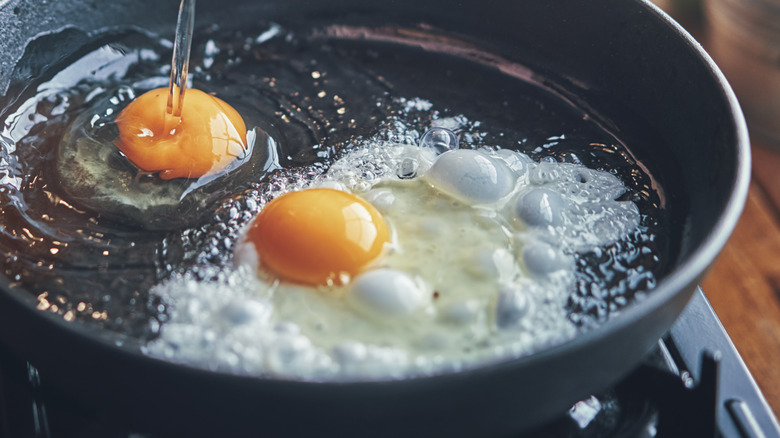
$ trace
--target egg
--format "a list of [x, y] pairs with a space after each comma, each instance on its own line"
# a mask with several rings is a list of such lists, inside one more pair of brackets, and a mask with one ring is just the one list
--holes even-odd
[[180, 117], [170, 114], [167, 110], [169, 92], [167, 88], [159, 88], [147, 92], [136, 98], [119, 113], [115, 120], [120, 135], [115, 144], [127, 158], [139, 168], [148, 172], [158, 172], [160, 178], [167, 180], [177, 178], [197, 178], [218, 173], [243, 154], [247, 147], [246, 128], [243, 120], [237, 111], [220, 99], [196, 89], [188, 89], [184, 95]]
[[[618, 199], [625, 189], [615, 176], [578, 165], [549, 161], [535, 162], [520, 151], [452, 148], [454, 132], [439, 132], [416, 145], [375, 141], [354, 149], [332, 164], [327, 173], [309, 182], [267, 193], [271, 199], [245, 229], [235, 251], [236, 266], [216, 288], [221, 296], [243, 303], [259, 301], [273, 310], [253, 319], [261, 332], [231, 340], [244, 330], [250, 317], [233, 309], [214, 314], [225, 342], [256, 354], [242, 358], [237, 370], [309, 380], [339, 380], [392, 379], [466, 369], [483, 363], [525, 355], [573, 337], [578, 331], [565, 312], [566, 299], [575, 288], [575, 252], [608, 244], [626, 235], [640, 223], [636, 205]], [[184, 276], [159, 286], [155, 291], [171, 302], [206, 299], [198, 279]], [[149, 354], [159, 355], [188, 340], [164, 332], [147, 347]], [[173, 307], [172, 321], [198, 319], [189, 306]], [[294, 335], [277, 333], [279, 325], [296, 327]], [[414, 161], [414, 174], [403, 171]], [[224, 328], [236, 324], [236, 332]]]
[[[167, 102], [169, 93], [167, 88], [157, 88], [137, 96], [135, 86], [123, 86], [97, 94], [87, 109], [71, 120], [58, 146], [54, 166], [60, 186], [72, 204], [80, 210], [95, 212], [104, 220], [134, 228], [169, 231], [184, 229], [204, 223], [216, 207], [228, 196], [241, 192], [253, 181], [262, 177], [271, 152], [276, 146], [275, 140], [257, 125], [259, 118], [256, 109], [241, 105], [241, 114], [221, 99], [196, 89], [187, 89], [184, 95], [184, 105], [179, 116], [168, 113]], [[163, 83], [157, 78], [150, 83]]]

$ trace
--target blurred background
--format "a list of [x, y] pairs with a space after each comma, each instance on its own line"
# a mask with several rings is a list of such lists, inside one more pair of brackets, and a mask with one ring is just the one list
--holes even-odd
[[726, 247], [701, 285], [703, 289], [776, 415], [780, 418], [780, 0], [652, 0], [683, 26], [701, 43], [723, 72], [736, 94], [747, 120], [750, 132], [753, 169], [749, 195], [742, 217]]

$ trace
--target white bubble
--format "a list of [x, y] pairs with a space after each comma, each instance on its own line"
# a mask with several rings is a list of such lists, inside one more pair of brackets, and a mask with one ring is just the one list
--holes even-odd
[[424, 304], [424, 293], [415, 281], [403, 272], [391, 269], [378, 269], [363, 273], [355, 278], [348, 296], [348, 300], [356, 309], [373, 317], [388, 318], [400, 317], [411, 314]]
[[528, 313], [531, 306], [530, 301], [526, 293], [519, 287], [515, 285], [505, 285], [499, 292], [496, 308], [496, 324], [499, 328], [506, 329], [517, 325], [524, 316]]
[[253, 301], [243, 302], [231, 301], [221, 308], [219, 315], [225, 322], [234, 325], [239, 325], [248, 324], [254, 322], [261, 322], [270, 316], [270, 309], [268, 305], [259, 301]]
[[457, 135], [452, 131], [448, 129], [440, 127], [434, 127], [424, 133], [420, 140], [420, 148], [431, 150], [438, 154], [457, 149], [459, 148], [459, 141]]
[[529, 271], [536, 275], [545, 275], [557, 271], [567, 269], [571, 269], [573, 264], [570, 258], [552, 246], [543, 242], [533, 242], [523, 248], [522, 256], [525, 264]]
[[425, 175], [426, 179], [433, 187], [442, 192], [468, 203], [488, 203], [497, 201], [510, 193], [514, 187], [515, 179], [511, 171], [503, 162], [478, 151], [462, 149], [448, 152], [439, 156]]
[[566, 203], [560, 193], [544, 188], [537, 188], [530, 191], [519, 197], [515, 204], [514, 211], [517, 217], [530, 226], [544, 227], [549, 226], [560, 226], [563, 222], [563, 211]]

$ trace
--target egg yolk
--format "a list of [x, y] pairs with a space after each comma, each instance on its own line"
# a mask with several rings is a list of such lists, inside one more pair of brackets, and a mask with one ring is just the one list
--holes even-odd
[[122, 110], [115, 120], [119, 130], [119, 137], [114, 143], [134, 164], [144, 171], [159, 172], [159, 176], [165, 180], [182, 177], [195, 178], [213, 174], [222, 170], [246, 150], [246, 130], [244, 122], [238, 112], [222, 100], [196, 89], [188, 89], [184, 96], [181, 113], [178, 117], [167, 112], [168, 88], [159, 88], [145, 93], [134, 100]]
[[319, 188], [288, 193], [273, 200], [260, 212], [249, 228], [247, 238], [254, 244], [262, 266], [289, 281], [314, 285], [342, 284], [345, 280], [355, 275], [382, 253], [385, 243], [389, 241], [388, 228], [381, 215], [371, 204], [352, 194], [332, 189]]

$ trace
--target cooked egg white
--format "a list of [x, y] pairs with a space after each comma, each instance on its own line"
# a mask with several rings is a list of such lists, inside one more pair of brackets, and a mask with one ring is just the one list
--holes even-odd
[[[352, 151], [332, 165], [327, 175], [305, 186], [288, 188], [287, 192], [320, 193], [370, 205], [359, 219], [343, 219], [347, 207], [329, 208], [301, 202], [294, 213], [295, 248], [306, 261], [312, 252], [319, 256], [302, 274], [281, 269], [269, 258], [290, 248], [274, 248], [256, 239], [252, 230], [259, 228], [272, 235], [274, 222], [263, 222], [261, 213], [236, 248], [236, 268], [217, 282], [199, 282], [185, 274], [154, 288], [173, 308], [160, 337], [146, 347], [147, 354], [229, 372], [312, 380], [392, 379], [454, 371], [531, 353], [574, 337], [577, 328], [566, 318], [565, 302], [575, 286], [574, 252], [615, 242], [639, 225], [639, 212], [634, 203], [616, 200], [626, 189], [613, 174], [548, 160], [538, 163], [520, 152], [446, 148], [450, 131], [433, 132], [434, 144], [408, 145], [377, 142]], [[329, 280], [309, 280], [307, 274], [330, 262], [329, 252], [337, 253], [370, 235], [381, 235], [379, 222], [389, 230], [380, 238], [381, 250], [350, 258], [346, 268], [335, 267]], [[327, 239], [317, 238], [334, 223]], [[351, 229], [343, 224], [357, 221], [361, 226]], [[312, 213], [310, 219], [300, 220], [301, 215]]]

